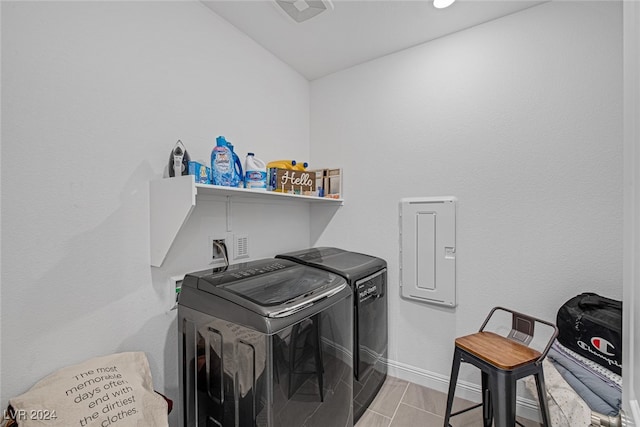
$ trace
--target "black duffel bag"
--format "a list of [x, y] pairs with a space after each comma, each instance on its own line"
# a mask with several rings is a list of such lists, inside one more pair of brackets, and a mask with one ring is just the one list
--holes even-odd
[[559, 332], [557, 339], [562, 345], [620, 375], [622, 366], [622, 302], [601, 296], [594, 293], [583, 293], [572, 298], [562, 305], [558, 311], [556, 322]]

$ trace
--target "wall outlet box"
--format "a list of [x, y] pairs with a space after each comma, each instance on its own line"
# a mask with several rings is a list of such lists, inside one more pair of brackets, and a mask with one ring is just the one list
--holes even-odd
[[214, 268], [226, 266], [231, 258], [233, 250], [233, 243], [232, 235], [223, 234], [208, 236], [207, 245], [207, 255], [208, 253], [207, 265], [208, 265]]

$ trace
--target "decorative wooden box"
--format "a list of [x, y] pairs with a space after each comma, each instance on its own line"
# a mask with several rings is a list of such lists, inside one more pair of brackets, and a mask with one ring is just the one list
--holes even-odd
[[342, 198], [342, 169], [321, 169], [308, 172], [315, 173], [316, 187], [317, 192], [321, 193], [323, 197], [337, 199]]

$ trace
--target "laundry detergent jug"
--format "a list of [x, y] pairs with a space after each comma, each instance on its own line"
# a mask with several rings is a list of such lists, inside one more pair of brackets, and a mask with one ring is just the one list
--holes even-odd
[[308, 163], [307, 162], [299, 163], [295, 161], [293, 161], [293, 169], [295, 170], [304, 171], [307, 169], [308, 165]]
[[233, 187], [238, 187], [242, 181], [242, 167], [239, 159], [233, 150], [233, 146], [226, 140], [224, 136], [218, 136], [216, 140], [216, 145], [211, 153], [211, 180], [212, 184], [217, 185]]
[[252, 189], [263, 190], [267, 190], [267, 173], [266, 164], [261, 160], [255, 157], [254, 153], [249, 152], [245, 160], [245, 188]]
[[294, 160], [276, 160], [269, 162], [267, 165], [267, 169], [275, 168], [286, 169], [292, 169], [296, 165], [296, 161]]
[[235, 152], [233, 144], [229, 141], [226, 142], [231, 151], [233, 158], [234, 169], [238, 183], [237, 186], [240, 187], [244, 187], [244, 175], [243, 170], [242, 163], [239, 157]]

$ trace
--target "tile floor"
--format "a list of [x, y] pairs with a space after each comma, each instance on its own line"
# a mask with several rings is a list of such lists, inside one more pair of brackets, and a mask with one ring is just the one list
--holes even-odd
[[[442, 427], [444, 422], [443, 414], [446, 408], [447, 397], [445, 393], [426, 388], [406, 381], [388, 376], [379, 393], [366, 411], [354, 427]], [[450, 424], [454, 427], [482, 427], [481, 407], [468, 412], [452, 418]], [[454, 411], [473, 405], [473, 403], [457, 398], [454, 402]], [[538, 427], [540, 424], [521, 418], [517, 420], [527, 427]]]

